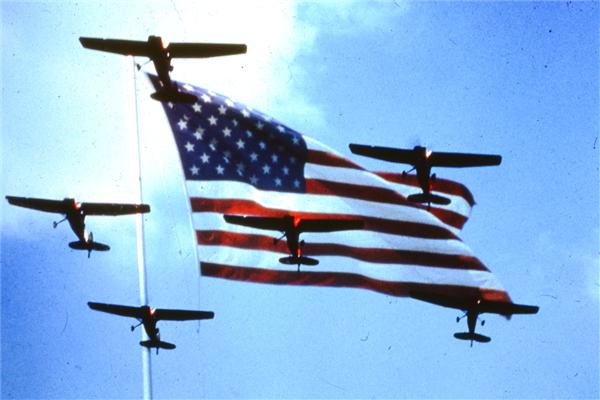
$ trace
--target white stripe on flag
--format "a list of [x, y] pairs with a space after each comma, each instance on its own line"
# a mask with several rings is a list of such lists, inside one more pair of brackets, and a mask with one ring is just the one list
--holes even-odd
[[[320, 256], [318, 266], [301, 266], [301, 270], [308, 272], [327, 272], [357, 274], [371, 278], [391, 282], [406, 282], [441, 285], [452, 285], [483, 288], [485, 289], [504, 290], [495, 276], [489, 271], [462, 270], [399, 264], [377, 264], [358, 261], [338, 256]], [[297, 271], [297, 265], [287, 265], [279, 263], [280, 253], [261, 250], [252, 250], [233, 248], [225, 246], [198, 246], [198, 254], [201, 261], [218, 264], [230, 265], [247, 268], [257, 268], [281, 271]]]

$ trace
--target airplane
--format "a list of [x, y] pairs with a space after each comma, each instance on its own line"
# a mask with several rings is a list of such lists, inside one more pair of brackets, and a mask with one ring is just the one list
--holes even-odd
[[[466, 316], [468, 325], [468, 332], [459, 332], [454, 334], [454, 338], [462, 340], [470, 340], [470, 346], [473, 347], [473, 341], [481, 343], [487, 343], [491, 341], [490, 337], [475, 332], [478, 316], [484, 313], [490, 313], [502, 315], [509, 319], [514, 314], [535, 314], [539, 311], [539, 306], [522, 305], [504, 301], [485, 300], [476, 296], [470, 297], [461, 297], [448, 295], [436, 294], [415, 290], [411, 290], [409, 296], [416, 299], [445, 307], [453, 308], [461, 310], [466, 313], [462, 316], [456, 318], [457, 323]], [[481, 326], [485, 326], [485, 320], [481, 320]]]
[[87, 250], [89, 259], [92, 250], [101, 251], [107, 251], [111, 248], [108, 245], [94, 241], [92, 231], [88, 235], [85, 231], [85, 217], [88, 215], [106, 215], [115, 216], [120, 215], [150, 212], [150, 206], [146, 204], [125, 204], [103, 203], [78, 203], [74, 198], [66, 198], [62, 200], [54, 200], [9, 196], [5, 196], [10, 204], [22, 207], [48, 212], [59, 213], [65, 215], [63, 219], [57, 222], [53, 222], [54, 229], [63, 221], [68, 220], [71, 228], [79, 240], [69, 243], [69, 247], [76, 250]]
[[303, 232], [331, 232], [336, 231], [362, 229], [365, 221], [359, 220], [335, 219], [317, 219], [303, 218], [290, 215], [286, 215], [282, 217], [266, 217], [248, 216], [224, 215], [224, 219], [229, 223], [261, 229], [281, 231], [283, 233], [281, 237], [273, 239], [273, 245], [277, 244], [284, 236], [287, 240], [287, 246], [291, 256], [278, 259], [281, 263], [289, 265], [298, 264], [298, 273], [300, 270], [300, 264], [313, 266], [320, 262], [313, 258], [307, 257], [302, 254], [302, 249], [304, 245], [304, 240], [300, 241], [298, 236]]
[[449, 198], [431, 193], [431, 182], [436, 179], [436, 174], [430, 175], [431, 168], [435, 166], [446, 167], [464, 167], [487, 166], [500, 165], [502, 158], [498, 155], [492, 155], [464, 153], [433, 152], [422, 146], [416, 146], [412, 149], [403, 149], [353, 144], [349, 144], [350, 150], [355, 154], [361, 155], [387, 161], [401, 163], [410, 164], [414, 167], [408, 171], [404, 171], [403, 175], [416, 169], [418, 181], [423, 193], [408, 195], [407, 200], [419, 203], [428, 203], [430, 208], [431, 203], [443, 205], [447, 205], [451, 202]]
[[193, 103], [197, 101], [197, 97], [189, 93], [181, 92], [170, 77], [169, 72], [173, 70], [171, 63], [171, 58], [201, 58], [214, 57], [246, 53], [247, 49], [245, 44], [196, 43], [167, 43], [159, 36], [150, 35], [147, 41], [142, 41], [80, 37], [79, 39], [84, 48], [115, 53], [125, 55], [148, 57], [154, 64], [157, 73], [162, 85], [161, 89], [150, 96], [157, 101], [168, 101], [186, 103]]
[[130, 327], [132, 333], [138, 326], [143, 325], [145, 331], [150, 340], [140, 341], [140, 345], [149, 349], [156, 348], [156, 354], [161, 349], [171, 350], [176, 348], [175, 344], [165, 342], [160, 340], [160, 333], [156, 325], [159, 320], [167, 320], [178, 321], [191, 320], [214, 319], [214, 312], [210, 311], [177, 310], [175, 309], [155, 309], [146, 305], [137, 307], [91, 302], [87, 302], [88, 306], [94, 310], [108, 313], [137, 319], [139, 323]]

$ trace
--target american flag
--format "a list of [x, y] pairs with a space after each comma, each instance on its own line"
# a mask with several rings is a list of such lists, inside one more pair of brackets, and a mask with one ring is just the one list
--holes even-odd
[[[427, 208], [407, 201], [406, 196], [420, 191], [415, 175], [370, 172], [324, 145], [290, 128], [274, 118], [214, 92], [179, 82], [179, 88], [195, 95], [199, 100], [193, 104], [163, 103], [181, 161], [191, 208], [201, 274], [208, 277], [260, 283], [362, 288], [397, 296], [407, 296], [410, 289], [510, 301], [509, 297], [496, 278], [457, 236], [468, 217], [474, 201], [467, 188], [455, 182], [439, 179], [434, 182], [432, 190], [452, 199], [448, 206]], [[365, 229], [328, 233], [304, 233], [302, 237], [306, 242], [302, 254], [319, 259], [320, 263], [297, 272], [295, 265], [280, 264], [279, 257], [289, 254], [285, 240], [272, 244], [279, 233], [230, 224], [223, 219], [224, 214], [263, 216], [293, 215], [297, 217], [363, 219]], [[156, 77], [150, 76], [156, 87]]]

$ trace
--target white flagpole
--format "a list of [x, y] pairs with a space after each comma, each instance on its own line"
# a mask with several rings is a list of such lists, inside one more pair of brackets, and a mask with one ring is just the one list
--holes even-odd
[[[139, 287], [140, 305], [148, 305], [148, 297], [146, 279], [145, 257], [144, 236], [144, 214], [138, 213], [136, 217], [137, 258], [138, 270]], [[135, 126], [137, 149], [139, 192], [138, 200], [140, 204], [143, 203], [142, 179], [141, 140], [139, 129], [137, 92], [137, 86], [136, 63], [134, 57], [127, 57], [131, 59], [131, 70], [133, 77], [133, 96], [135, 120]], [[150, 349], [142, 346], [143, 399], [148, 400], [152, 399], [151, 362], [150, 353]], [[149, 339], [144, 329], [140, 329], [142, 333], [142, 342]]]

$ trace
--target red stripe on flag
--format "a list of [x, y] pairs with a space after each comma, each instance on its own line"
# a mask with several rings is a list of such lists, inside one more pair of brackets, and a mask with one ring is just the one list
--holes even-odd
[[409, 201], [402, 195], [392, 190], [384, 188], [366, 186], [337, 182], [314, 179], [306, 179], [306, 190], [308, 194], [321, 195], [332, 195], [345, 197], [355, 199], [390, 204], [401, 205], [421, 209], [431, 213], [446, 224], [459, 229], [463, 226], [467, 219], [462, 215], [446, 209], [432, 207], [431, 209], [427, 210], [427, 206]]
[[373, 279], [358, 274], [344, 273], [299, 271], [281, 271], [257, 268], [249, 268], [201, 262], [200, 269], [203, 276], [247, 282], [276, 284], [281, 285], [301, 285], [356, 288], [366, 289], [394, 296], [409, 296], [411, 290], [425, 291], [432, 294], [439, 294], [447, 296], [480, 298], [486, 300], [502, 301], [511, 302], [510, 298], [505, 291], [452, 285], [445, 285], [425, 284], [406, 282], [390, 282]]
[[426, 207], [408, 201], [404, 196], [393, 190], [385, 188], [359, 185], [354, 184], [331, 181], [316, 179], [306, 179], [306, 190], [307, 194], [322, 195], [331, 195], [382, 203], [401, 205], [417, 208], [424, 208]]
[[388, 219], [345, 214], [323, 213], [307, 213], [291, 212], [287, 210], [279, 209], [267, 208], [256, 202], [250, 200], [228, 199], [211, 199], [194, 197], [190, 199], [192, 212], [213, 212], [225, 214], [244, 215], [251, 215], [265, 217], [279, 217], [292, 214], [299, 217], [304, 218], [360, 219], [364, 221], [364, 230], [390, 234], [432, 239], [448, 239], [461, 240], [455, 235], [445, 228], [432, 225]]
[[322, 165], [327, 166], [348, 168], [360, 170], [364, 170], [365, 169], [347, 159], [337, 155], [328, 152], [310, 149], [309, 148], [307, 155], [307, 162], [309, 163]]
[[[375, 248], [360, 248], [331, 243], [305, 243], [303, 251], [303, 255], [314, 256], [337, 256], [348, 257], [367, 262], [374, 263], [417, 265], [443, 268], [488, 271], [486, 267], [476, 258], [471, 256], [443, 254], [416, 251]], [[196, 230], [198, 245], [212, 245], [233, 247], [250, 250], [271, 251], [288, 254], [287, 242], [283, 240], [274, 245], [273, 237], [265, 235], [236, 233], [227, 231], [205, 230]]]
[[460, 214], [453, 212], [449, 210], [440, 208], [432, 207], [429, 212], [435, 216], [443, 222], [448, 225], [458, 229], [462, 229], [468, 218]]

